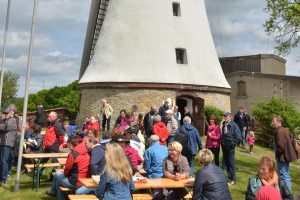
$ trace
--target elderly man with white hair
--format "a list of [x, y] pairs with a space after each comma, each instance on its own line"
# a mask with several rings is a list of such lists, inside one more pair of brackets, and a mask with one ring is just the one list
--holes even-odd
[[168, 149], [166, 146], [162, 145], [159, 144], [159, 137], [156, 135], [152, 135], [149, 139], [149, 146], [150, 146], [146, 151], [145, 153], [144, 168], [147, 173], [147, 177], [150, 178], [161, 178], [163, 175], [162, 165], [163, 161], [168, 155]]
[[[202, 149], [202, 143], [199, 132], [198, 131], [191, 123], [191, 119], [189, 116], [185, 116], [183, 120], [183, 126], [182, 124], [178, 130], [177, 128], [176, 135], [177, 135], [181, 134], [186, 136], [187, 140], [187, 147], [189, 150], [189, 154], [191, 155], [186, 156], [188, 160], [190, 169], [190, 176], [193, 176], [194, 174], [194, 158], [196, 155], [198, 151]], [[198, 149], [197, 151], [197, 147], [198, 145]]]
[[[65, 130], [63, 128], [62, 124], [58, 122], [57, 117], [57, 113], [53, 111], [49, 113], [48, 120], [49, 123], [46, 129], [43, 145], [43, 152], [46, 153], [58, 153], [59, 151], [59, 147], [60, 143], [63, 143], [65, 134]], [[48, 158], [42, 158], [41, 161], [41, 163], [45, 163], [50, 159]], [[57, 162], [57, 159], [55, 158], [51, 160], [53, 161], [51, 162]], [[41, 174], [42, 172], [44, 170], [41, 170]]]

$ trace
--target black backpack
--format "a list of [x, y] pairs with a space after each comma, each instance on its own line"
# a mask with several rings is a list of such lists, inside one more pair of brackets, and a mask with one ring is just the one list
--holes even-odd
[[177, 132], [174, 138], [175, 141], [179, 142], [182, 146], [183, 148], [181, 154], [186, 157], [188, 161], [192, 160], [193, 156], [192, 151], [188, 144], [188, 137], [186, 131], [181, 128], [180, 127], [178, 134]]

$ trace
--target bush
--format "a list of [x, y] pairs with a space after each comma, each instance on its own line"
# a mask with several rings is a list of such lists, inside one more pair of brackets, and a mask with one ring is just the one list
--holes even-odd
[[208, 122], [209, 122], [209, 118], [212, 114], [213, 115], [216, 117], [218, 123], [220, 123], [222, 121], [224, 113], [225, 112], [215, 107], [211, 106], [205, 106], [204, 112], [205, 110], [205, 116]]
[[276, 115], [280, 115], [283, 119], [283, 126], [287, 128], [290, 132], [290, 133], [295, 134], [299, 128], [300, 126], [300, 113], [296, 110], [295, 106], [298, 103], [286, 101], [282, 99], [275, 97], [274, 97], [270, 100], [265, 100], [258, 102], [253, 105], [253, 109], [252, 112], [254, 117], [257, 122], [261, 127], [261, 133], [256, 134], [258, 135], [257, 139], [264, 143], [266, 143], [270, 144], [274, 136], [273, 132], [273, 128], [271, 124], [273, 116]]

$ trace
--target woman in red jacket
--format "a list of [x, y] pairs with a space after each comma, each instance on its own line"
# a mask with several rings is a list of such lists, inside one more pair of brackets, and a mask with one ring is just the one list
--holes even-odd
[[214, 155], [214, 160], [216, 165], [219, 166], [219, 157], [220, 147], [221, 131], [220, 127], [217, 122], [215, 116], [211, 115], [209, 120], [210, 124], [208, 127], [207, 135], [206, 146], [205, 147], [210, 150], [211, 150]]
[[82, 142], [82, 138], [78, 135], [74, 137], [73, 137], [69, 143], [69, 147], [71, 151], [68, 156], [64, 170], [64, 172], [57, 172], [54, 176], [54, 178], [51, 190], [46, 192], [48, 195], [55, 196], [57, 195], [58, 199], [58, 200], [62, 200], [66, 199], [67, 195], [58, 188], [61, 186], [75, 190], [82, 186], [82, 185], [78, 180], [78, 178], [85, 178], [90, 177], [89, 171], [90, 157], [88, 153], [84, 143]]

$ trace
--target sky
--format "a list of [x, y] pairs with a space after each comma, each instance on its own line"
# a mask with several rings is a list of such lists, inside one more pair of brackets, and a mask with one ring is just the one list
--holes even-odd
[[[33, 52], [30, 86], [29, 93], [33, 93], [43, 89], [48, 89], [56, 86], [64, 86], [78, 79], [82, 53], [88, 19], [91, 0], [39, 0], [37, 18], [35, 38]], [[263, 24], [267, 18], [267, 14], [264, 12], [265, 0], [205, 0], [209, 22], [216, 49], [219, 57], [236, 56], [255, 54], [259, 54], [274, 53], [274, 39], [266, 35], [264, 31]], [[25, 81], [31, 25], [33, 6], [33, 0], [11, 0], [11, 8], [5, 65], [5, 70], [9, 70], [20, 75], [18, 97], [24, 96], [25, 86]], [[300, 46], [291, 51], [288, 56], [284, 57], [287, 61], [286, 66], [288, 75], [293, 75], [300, 76]], [[3, 39], [5, 23], [7, 0], [0, 0], [0, 62], [2, 57]]]

